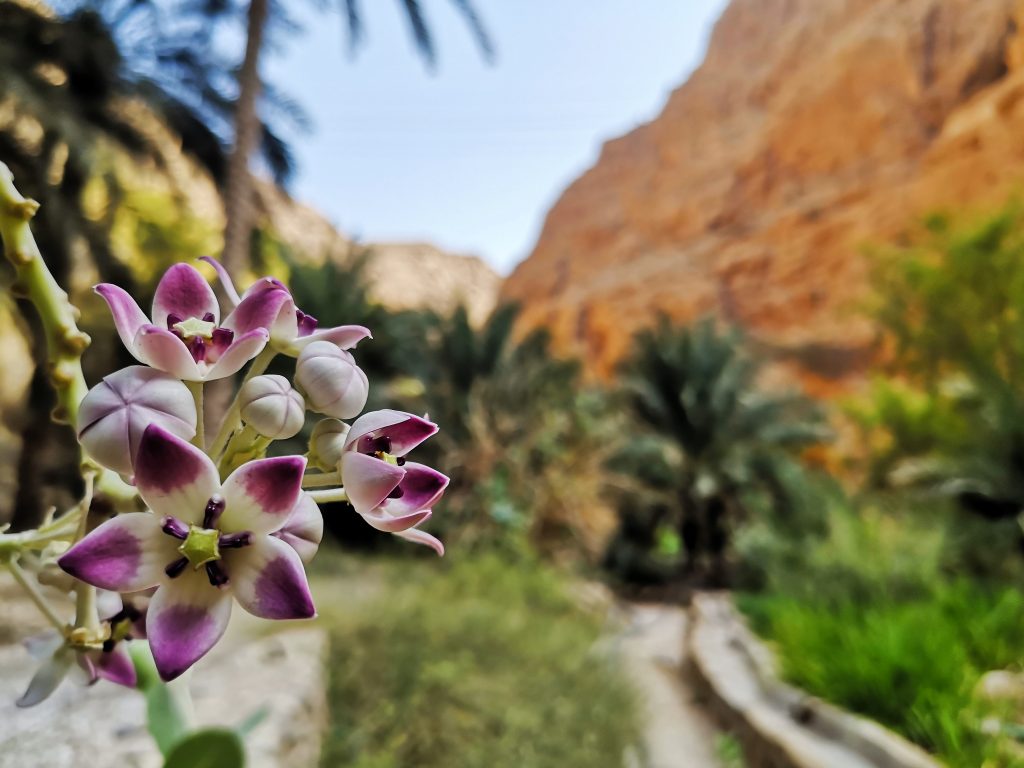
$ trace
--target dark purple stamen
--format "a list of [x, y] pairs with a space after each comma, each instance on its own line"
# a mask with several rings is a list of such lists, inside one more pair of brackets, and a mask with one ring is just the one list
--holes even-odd
[[206, 355], [206, 340], [201, 337], [195, 337], [190, 340], [190, 350], [193, 357], [197, 363], [205, 361]]
[[398, 499], [404, 497], [404, 491], [400, 486], [396, 486], [388, 495], [388, 498], [394, 499]]
[[404, 466], [406, 463], [406, 459], [403, 457], [396, 457], [396, 462], [398, 466]]
[[205, 568], [210, 584], [215, 587], [219, 587], [228, 583], [229, 579], [228, 575], [217, 561], [205, 563]]
[[220, 353], [227, 349], [233, 341], [234, 337], [234, 332], [228, 329], [222, 328], [217, 328], [212, 331], [211, 344], [213, 349]]
[[318, 321], [315, 317], [300, 310], [296, 309], [296, 313], [298, 336], [303, 337], [311, 335], [318, 328]]
[[178, 539], [183, 540], [187, 538], [189, 531], [188, 527], [179, 520], [171, 516], [167, 516], [162, 519], [162, 531], [166, 534]]
[[202, 321], [206, 322], [211, 323], [215, 322], [215, 317], [212, 312], [208, 312], [203, 315]]
[[183, 322], [184, 318], [179, 315], [175, 313], [169, 313], [167, 317], [167, 325], [168, 329], [173, 331], [176, 324]]
[[381, 435], [375, 438], [368, 436], [361, 439], [362, 448], [362, 452], [368, 455], [387, 453], [391, 453], [392, 442], [389, 436], [385, 435]]
[[241, 548], [248, 546], [251, 542], [251, 533], [247, 531], [221, 535], [218, 540], [218, 545], [220, 549]]
[[205, 509], [203, 523], [203, 527], [207, 529], [213, 529], [225, 507], [225, 501], [220, 495], [216, 494], [210, 497]]
[[179, 576], [187, 566], [189, 561], [186, 557], [182, 557], [165, 567], [165, 573], [168, 577], [173, 579]]

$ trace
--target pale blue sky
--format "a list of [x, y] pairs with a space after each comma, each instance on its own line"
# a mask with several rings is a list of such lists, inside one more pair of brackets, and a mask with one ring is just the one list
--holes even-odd
[[342, 230], [363, 240], [426, 240], [447, 249], [478, 254], [504, 274], [531, 251], [546, 211], [566, 185], [596, 159], [601, 143], [656, 115], [669, 94], [700, 61], [711, 26], [725, 5], [725, 0], [474, 0], [498, 51], [493, 67], [480, 57], [468, 30], [448, 0], [423, 0], [439, 49], [439, 66], [433, 76], [425, 70], [411, 44], [396, 0], [362, 0], [367, 38], [354, 60], [346, 54], [342, 22], [337, 16], [305, 16], [306, 32], [265, 65], [269, 78], [298, 99], [313, 119], [313, 132], [294, 141], [300, 168], [292, 189], [295, 196], [321, 210]]

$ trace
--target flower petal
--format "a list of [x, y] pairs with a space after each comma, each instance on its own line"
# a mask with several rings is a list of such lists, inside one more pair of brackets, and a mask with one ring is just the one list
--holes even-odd
[[280, 333], [287, 333], [290, 327], [293, 337], [296, 332], [296, 320], [294, 303], [288, 291], [283, 289], [271, 289], [247, 295], [241, 302], [225, 319], [221, 326], [241, 335], [258, 328], [263, 328], [276, 337]]
[[380, 505], [399, 484], [405, 473], [404, 469], [374, 457], [350, 451], [344, 454], [340, 465], [343, 483], [350, 503], [358, 513], [363, 514], [370, 512]]
[[306, 336], [291, 340], [291, 347], [299, 352], [307, 345], [315, 341], [328, 341], [343, 350], [353, 349], [363, 339], [372, 338], [371, 332], [366, 327], [355, 325], [346, 325], [319, 329]]
[[158, 585], [164, 576], [163, 568], [177, 556], [175, 549], [176, 541], [162, 533], [159, 516], [146, 512], [138, 513], [124, 513], [103, 523], [71, 547], [57, 562], [62, 569], [79, 580], [100, 588], [120, 592], [134, 592]]
[[261, 536], [255, 538], [250, 546], [227, 553], [225, 559], [235, 595], [242, 607], [250, 613], [261, 618], [280, 620], [312, 618], [316, 612], [300, 556], [287, 544], [274, 536]]
[[203, 379], [208, 381], [227, 377], [232, 375], [242, 368], [246, 363], [261, 352], [269, 339], [269, 332], [265, 329], [259, 328], [237, 337], [212, 367], [207, 370]]
[[388, 533], [398, 533], [414, 527], [429, 519], [431, 513], [431, 509], [421, 510], [399, 516], [394, 516], [384, 509], [379, 508], [367, 513], [360, 514], [364, 520], [375, 529]]
[[221, 530], [228, 532], [250, 531], [255, 534], [265, 534], [280, 529], [288, 520], [299, 499], [306, 460], [300, 456], [283, 456], [250, 461], [238, 468], [224, 481], [221, 493], [225, 501], [225, 507], [219, 523]]
[[64, 679], [74, 660], [74, 652], [67, 648], [57, 650], [55, 654], [42, 663], [32, 678], [26, 691], [16, 702], [16, 707], [25, 708], [37, 705], [50, 696]]
[[126, 687], [135, 687], [137, 680], [135, 668], [124, 642], [116, 644], [110, 651], [101, 651], [92, 658], [98, 676], [107, 680]]
[[105, 300], [111, 312], [115, 326], [124, 346], [135, 356], [135, 340], [140, 328], [150, 322], [133, 298], [121, 288], [112, 284], [99, 284], [94, 287], [95, 292]]
[[222, 264], [217, 260], [209, 256], [202, 256], [198, 258], [213, 267], [221, 283], [222, 288], [225, 294], [234, 307], [240, 303], [240, 298], [229, 274]]
[[403, 456], [438, 431], [438, 426], [432, 422], [409, 413], [387, 409], [364, 414], [353, 423], [346, 442], [346, 449], [363, 450], [362, 446], [385, 434], [391, 441], [391, 454], [398, 456]]
[[206, 314], [213, 313], [215, 323], [219, 321], [220, 311], [216, 296], [210, 285], [200, 272], [189, 264], [177, 263], [169, 268], [158, 283], [154, 296], [152, 314], [153, 324], [166, 329], [168, 316], [174, 314], [185, 320], [192, 318], [203, 319]]
[[220, 493], [219, 475], [215, 466], [205, 453], [157, 425], [151, 425], [144, 432], [135, 462], [135, 485], [140, 495], [149, 507], [160, 516], [171, 515], [186, 523], [198, 524], [202, 521], [207, 503], [214, 494]]
[[230, 617], [232, 601], [230, 591], [211, 586], [204, 570], [187, 569], [174, 580], [169, 580], [159, 587], [150, 602], [147, 614], [146, 630], [156, 666], [163, 680], [169, 681], [179, 676], [213, 647], [223, 634]]
[[427, 466], [413, 462], [407, 462], [404, 466], [406, 473], [399, 485], [402, 495], [398, 498], [389, 499], [384, 503], [388, 512], [395, 515], [402, 515], [434, 506], [441, 497], [449, 483], [448, 477]]
[[184, 342], [169, 330], [151, 324], [142, 326], [137, 333], [134, 344], [134, 353], [139, 360], [151, 366], [188, 381], [198, 381], [203, 379], [199, 368]]
[[307, 493], [303, 492], [284, 526], [273, 534], [290, 546], [297, 552], [303, 563], [311, 562], [323, 538], [324, 524], [323, 517], [318, 506]]
[[437, 538], [432, 535], [417, 528], [413, 528], [405, 531], [397, 532], [395, 535], [401, 538], [423, 545], [430, 547], [440, 556], [444, 556], [445, 552], [443, 543]]

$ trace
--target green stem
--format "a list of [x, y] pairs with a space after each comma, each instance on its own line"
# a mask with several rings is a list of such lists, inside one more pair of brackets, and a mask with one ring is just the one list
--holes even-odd
[[348, 497], [343, 487], [323, 490], [312, 490], [307, 493], [316, 503], [343, 502], [348, 501]]
[[62, 621], [39, 589], [27, 576], [15, 560], [10, 560], [5, 564], [16, 581], [30, 598], [40, 611], [47, 619], [63, 636], [66, 632], [67, 626], [66, 622]]
[[[229, 439], [240, 423], [240, 409], [241, 405], [237, 391], [219, 429], [208, 453], [215, 461], [219, 460], [225, 449]], [[256, 376], [263, 374], [277, 353], [277, 352], [268, 345], [253, 361], [239, 388], [239, 393], [243, 385]]]
[[302, 483], [302, 488], [322, 488], [341, 484], [341, 478], [340, 473], [336, 472], [324, 472], [306, 473], [303, 478]]
[[[91, 634], [99, 633], [100, 624], [96, 602], [96, 588], [79, 580], [75, 585], [76, 599], [76, 606], [75, 627], [87, 629]], [[76, 541], [81, 540], [88, 531], [88, 513], [92, 502], [94, 487], [95, 473], [90, 471], [85, 473], [85, 492], [79, 506], [81, 515]]]
[[[29, 223], [40, 206], [36, 201], [23, 197], [14, 186], [13, 175], [6, 165], [0, 161], [0, 233], [6, 257], [14, 267], [15, 279], [11, 287], [12, 293], [28, 299], [35, 307], [40, 317], [46, 341], [47, 369], [57, 396], [57, 405], [51, 416], [57, 423], [75, 425], [80, 403], [88, 391], [81, 365], [81, 357], [91, 339], [76, 326], [80, 311], [70, 303], [67, 294], [58, 284], [48, 269], [35, 241]], [[114, 496], [115, 501], [128, 501], [124, 493]], [[110, 473], [103, 470], [98, 484], [105, 487], [102, 476]]]
[[205, 428], [204, 405], [204, 383], [201, 381], [186, 381], [185, 383], [192, 395], [194, 400], [197, 416], [197, 422], [196, 433], [191, 442], [201, 450], [205, 449]]

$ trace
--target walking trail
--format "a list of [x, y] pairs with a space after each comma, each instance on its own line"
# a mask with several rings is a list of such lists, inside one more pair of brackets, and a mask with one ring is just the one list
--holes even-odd
[[626, 626], [617, 639], [618, 650], [646, 710], [645, 735], [646, 754], [638, 756], [636, 768], [718, 768], [719, 762], [715, 756], [716, 731], [710, 719], [698, 706], [682, 674], [685, 650], [686, 613], [680, 606], [635, 604], [627, 607]]

